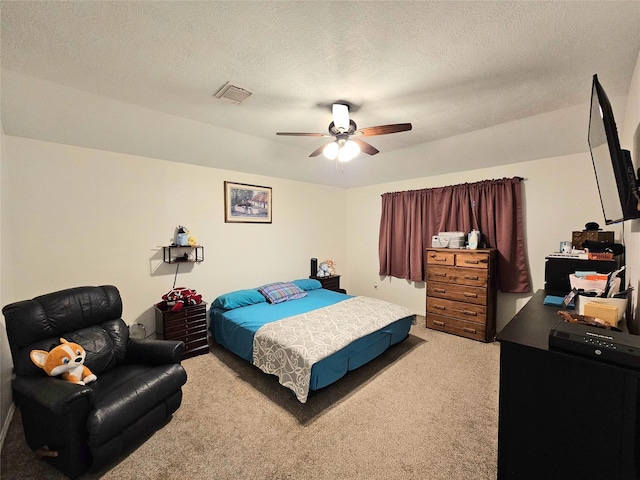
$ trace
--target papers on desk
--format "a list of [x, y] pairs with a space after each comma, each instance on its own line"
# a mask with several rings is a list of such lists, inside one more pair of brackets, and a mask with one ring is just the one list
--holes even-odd
[[[569, 280], [571, 288], [579, 291], [582, 290], [586, 292], [594, 292], [597, 296], [601, 295], [604, 291], [607, 285], [607, 276], [603, 279], [588, 279], [587, 276], [583, 277], [580, 277], [575, 274], [569, 274]], [[620, 280], [618, 277], [617, 289], [619, 289]]]
[[619, 274], [625, 270], [625, 265], [619, 269], [613, 272], [606, 274], [596, 274], [592, 272], [578, 272], [569, 275], [570, 285], [573, 290], [580, 291], [586, 293], [590, 293], [594, 296], [612, 298], [620, 292], [621, 280]]

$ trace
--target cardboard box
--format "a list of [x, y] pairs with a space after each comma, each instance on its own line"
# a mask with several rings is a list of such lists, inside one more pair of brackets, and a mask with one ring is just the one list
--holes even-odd
[[[607, 313], [603, 310], [593, 310], [594, 306], [615, 307], [616, 318], [613, 322], [609, 322], [614, 326], [617, 326], [620, 321], [624, 318], [628, 304], [628, 298], [614, 298], [592, 297], [577, 295], [574, 300], [576, 312], [581, 315], [597, 316], [592, 313], [604, 314], [606, 316], [611, 313]], [[604, 309], [608, 312], [614, 312], [610, 309]], [[588, 314], [587, 311], [593, 312]], [[586, 305], [590, 305], [588, 309]]]
[[589, 241], [596, 241], [601, 242], [614, 243], [614, 231], [593, 231], [573, 231], [572, 236], [572, 246], [577, 249], [583, 249], [583, 242], [588, 240]]
[[589, 302], [584, 305], [584, 315], [598, 318], [607, 322], [612, 326], [617, 326], [618, 322], [618, 307], [616, 306], [592, 302]]

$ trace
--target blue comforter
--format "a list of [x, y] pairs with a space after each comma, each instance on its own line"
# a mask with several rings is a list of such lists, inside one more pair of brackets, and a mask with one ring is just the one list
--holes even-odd
[[229, 310], [225, 310], [213, 307], [210, 312], [211, 323], [210, 328], [216, 342], [248, 361], [252, 362], [252, 353], [254, 333], [264, 324], [337, 303], [353, 296], [347, 295], [324, 289], [309, 290], [306, 297], [273, 305], [266, 302]]
[[[334, 304], [354, 297], [324, 289], [308, 290], [306, 297], [277, 304], [260, 303], [227, 310], [213, 306], [210, 310], [210, 330], [216, 342], [247, 361], [253, 364], [253, 342], [255, 334], [264, 324]], [[400, 319], [377, 331], [356, 340], [337, 352], [314, 364], [311, 374], [310, 390], [316, 390], [335, 382], [349, 371], [358, 368], [379, 355], [392, 345], [400, 342], [408, 337], [415, 316], [411, 315]]]

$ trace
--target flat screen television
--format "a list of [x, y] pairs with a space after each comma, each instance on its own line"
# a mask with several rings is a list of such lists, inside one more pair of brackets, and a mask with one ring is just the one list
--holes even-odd
[[640, 218], [640, 196], [638, 190], [636, 176], [629, 151], [621, 149], [612, 107], [608, 98], [596, 75], [593, 78], [588, 140], [602, 207], [606, 224], [611, 224], [634, 218]]

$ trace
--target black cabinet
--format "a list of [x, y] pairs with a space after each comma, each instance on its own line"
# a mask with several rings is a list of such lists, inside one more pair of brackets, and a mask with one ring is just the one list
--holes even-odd
[[331, 275], [333, 276], [322, 277], [310, 276], [309, 278], [317, 280], [321, 282], [322, 288], [335, 291], [342, 293], [346, 293], [346, 291], [340, 288], [340, 275]]
[[[618, 264], [616, 260], [592, 260], [572, 258], [547, 257], [545, 263], [545, 290], [547, 294], [564, 296], [571, 291], [569, 275], [577, 271], [595, 271], [599, 273], [607, 273], [612, 272], [618, 268]], [[624, 278], [621, 274], [621, 285], [624, 285]]]
[[556, 313], [559, 308], [542, 305], [545, 293], [541, 289], [497, 336], [501, 348], [500, 371], [498, 457], [498, 479], [543, 479], [548, 480], [597, 479], [639, 479], [640, 443], [640, 417], [637, 412], [640, 402], [640, 371], [556, 350], [550, 350], [548, 346], [549, 332], [560, 320]]
[[155, 309], [156, 325], [156, 338], [159, 339], [184, 341], [185, 349], [182, 358], [184, 359], [199, 355], [208, 353], [209, 349], [207, 336], [206, 313], [206, 301], [196, 305], [187, 306], [175, 312], [169, 309], [164, 309], [160, 308], [156, 305]]

